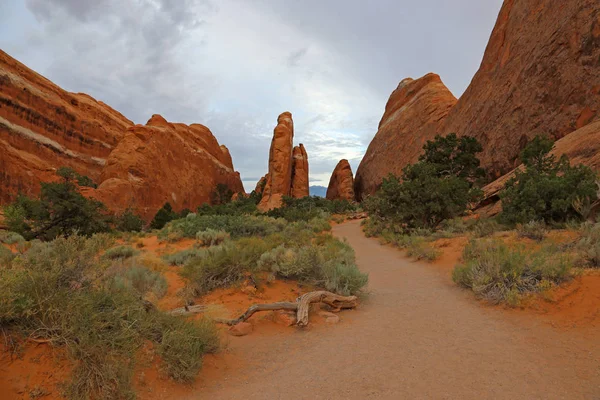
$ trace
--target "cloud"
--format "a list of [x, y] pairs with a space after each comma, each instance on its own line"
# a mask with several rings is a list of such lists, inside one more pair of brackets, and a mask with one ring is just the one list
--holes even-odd
[[296, 143], [304, 143], [309, 155], [311, 183], [327, 185], [330, 174], [340, 158], [348, 158], [354, 170], [376, 130], [388, 97], [399, 81], [408, 76], [417, 77], [431, 71], [439, 73], [454, 93], [459, 94], [464, 90], [478, 66], [502, 0], [455, 0], [379, 0], [367, 3], [361, 0], [218, 0], [28, 0], [0, 3], [0, 48], [68, 90], [87, 93], [107, 103], [137, 123], [144, 123], [155, 112], [172, 121], [188, 123], [198, 122], [208, 126], [222, 144], [227, 145], [248, 190], [253, 189], [256, 178], [266, 174], [270, 143], [277, 116], [286, 109], [294, 114]]

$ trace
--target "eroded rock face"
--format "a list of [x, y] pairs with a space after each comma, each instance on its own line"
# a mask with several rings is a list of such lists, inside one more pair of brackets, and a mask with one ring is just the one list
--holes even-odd
[[292, 176], [292, 160], [293, 138], [294, 133], [292, 116], [290, 112], [284, 112], [278, 118], [278, 123], [274, 130], [269, 156], [269, 169], [262, 199], [258, 206], [260, 210], [264, 211], [279, 207], [281, 206], [283, 196], [289, 196], [291, 192]]
[[511, 170], [519, 164], [518, 155], [527, 142], [536, 135], [548, 135], [558, 140], [593, 121], [600, 113], [600, 5], [597, 0], [505, 0], [488, 45], [480, 68], [469, 87], [449, 114], [441, 133], [446, 134], [454, 132], [460, 135], [470, 135], [476, 137], [483, 145], [484, 151], [480, 156], [483, 165], [495, 178]]
[[597, 119], [600, 113], [600, 6], [597, 0], [505, 0], [483, 58], [481, 66], [468, 88], [456, 104], [441, 82], [430, 75], [415, 81], [405, 79], [391, 96], [378, 131], [356, 173], [355, 190], [359, 199], [375, 190], [388, 173], [399, 174], [405, 165], [416, 161], [426, 140], [434, 137], [436, 133], [442, 135], [452, 134], [476, 136], [485, 149], [479, 156], [491, 179], [499, 177], [519, 165], [518, 154], [535, 135], [546, 135], [558, 140]]
[[292, 158], [292, 171], [291, 196], [294, 198], [301, 198], [309, 196], [309, 169], [307, 153], [303, 144], [293, 147]]
[[137, 125], [127, 129], [124, 137], [111, 153], [101, 174], [99, 188], [89, 194], [104, 202], [113, 211], [121, 211], [130, 206], [146, 219], [150, 219], [165, 202], [170, 202], [174, 210], [193, 209], [199, 205], [211, 202], [211, 195], [218, 184], [225, 184], [235, 193], [244, 193], [239, 173], [234, 170], [230, 154], [226, 147], [220, 145], [207, 127], [199, 124], [188, 125], [177, 123], [169, 123], [161, 116], [155, 115], [144, 125]]
[[33, 196], [39, 193], [41, 181], [50, 181], [56, 179], [55, 170], [62, 166], [67, 166], [97, 181], [109, 155], [123, 137], [126, 130], [134, 124], [115, 110], [85, 94], [67, 92], [0, 50], [0, 203], [10, 202], [18, 192]]
[[456, 99], [443, 83], [438, 75], [429, 74], [419, 79], [415, 80], [409, 78], [402, 81], [390, 97], [381, 120], [378, 131], [369, 146], [366, 153], [357, 170], [355, 180], [355, 190], [356, 196], [359, 201], [365, 196], [375, 192], [383, 180], [389, 173], [400, 174], [406, 165], [413, 163], [417, 160], [426, 141], [434, 138], [451, 109], [456, 103]]
[[326, 198], [330, 200], [343, 200], [354, 201], [355, 197], [354, 188], [354, 182], [352, 170], [348, 160], [342, 159], [335, 168], [332, 174], [327, 191]]

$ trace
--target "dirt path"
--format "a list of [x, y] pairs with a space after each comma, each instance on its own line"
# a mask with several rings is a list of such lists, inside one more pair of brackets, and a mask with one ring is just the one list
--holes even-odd
[[358, 266], [370, 274], [370, 296], [360, 309], [342, 313], [342, 323], [334, 326], [321, 326], [287, 335], [272, 336], [250, 335], [243, 346], [232, 345], [249, 362], [224, 380], [218, 379], [192, 398], [250, 399], [600, 399], [600, 332], [558, 330], [539, 321], [481, 306], [468, 293], [453, 286], [446, 277], [433, 268], [406, 260], [399, 251], [379, 245], [377, 241], [363, 237], [358, 221], [334, 227], [334, 235], [347, 238], [356, 251]]

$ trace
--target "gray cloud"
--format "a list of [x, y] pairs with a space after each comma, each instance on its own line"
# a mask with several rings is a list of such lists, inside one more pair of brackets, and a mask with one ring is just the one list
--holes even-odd
[[253, 181], [266, 173], [270, 142], [277, 115], [289, 109], [294, 115], [296, 143], [304, 143], [309, 154], [311, 182], [326, 185], [332, 170], [340, 158], [348, 158], [355, 169], [379, 122], [389, 95], [400, 80], [408, 76], [417, 77], [436, 71], [457, 96], [463, 92], [478, 67], [502, 0], [379, 0], [368, 2], [361, 0], [218, 0], [28, 0], [24, 1], [0, 2], [0, 48], [68, 90], [87, 93], [107, 103], [137, 123], [143, 123], [156, 112], [169, 120], [188, 123], [198, 122], [208, 125], [220, 142], [230, 147], [234, 162], [249, 190], [253, 188]]

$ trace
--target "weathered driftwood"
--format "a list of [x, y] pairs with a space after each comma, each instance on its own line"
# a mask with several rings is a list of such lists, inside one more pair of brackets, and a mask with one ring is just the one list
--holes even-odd
[[[235, 319], [215, 319], [216, 322], [226, 324], [232, 326], [247, 320], [257, 312], [264, 311], [272, 311], [279, 310], [296, 311], [297, 319], [296, 325], [301, 326], [307, 326], [308, 322], [310, 303], [325, 303], [331, 307], [333, 312], [337, 312], [343, 309], [355, 308], [358, 304], [358, 300], [356, 296], [342, 296], [326, 291], [316, 291], [307, 293], [299, 297], [296, 302], [280, 302], [276, 303], [252, 305], [248, 310], [239, 317]], [[173, 315], [190, 315], [205, 312], [208, 306], [197, 305], [195, 306], [188, 306], [176, 309], [169, 312]]]

